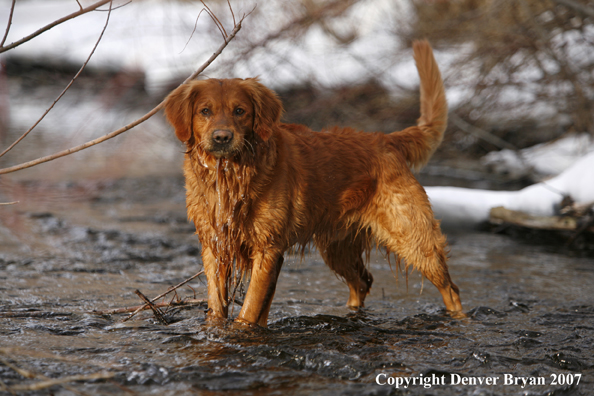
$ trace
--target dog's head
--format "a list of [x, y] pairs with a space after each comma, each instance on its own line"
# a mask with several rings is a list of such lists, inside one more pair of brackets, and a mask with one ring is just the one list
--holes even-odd
[[174, 127], [176, 136], [190, 147], [198, 147], [217, 158], [229, 158], [241, 152], [251, 140], [258, 138], [266, 142], [272, 135], [274, 127], [279, 124], [282, 111], [282, 104], [274, 92], [259, 83], [256, 78], [243, 79], [215, 79], [192, 81], [177, 88], [166, 98], [165, 113], [168, 120]]

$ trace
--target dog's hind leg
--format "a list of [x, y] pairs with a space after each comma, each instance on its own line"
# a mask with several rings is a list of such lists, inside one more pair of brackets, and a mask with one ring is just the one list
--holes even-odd
[[399, 258], [405, 261], [407, 266], [412, 266], [419, 271], [431, 282], [435, 285], [441, 294], [447, 310], [460, 314], [462, 310], [458, 287], [451, 280], [446, 262], [446, 254], [447, 246], [446, 239], [441, 232], [439, 224], [434, 218], [428, 198], [422, 187], [415, 180], [408, 183], [403, 182], [398, 185], [398, 189], [388, 187], [384, 190], [378, 192], [369, 217], [374, 236], [391, 251], [397, 253]]
[[346, 305], [353, 308], [363, 307], [365, 298], [369, 292], [374, 279], [371, 274], [367, 269], [362, 256], [365, 249], [365, 244], [367, 233], [363, 231], [359, 234], [353, 232], [348, 236], [341, 240], [328, 243], [319, 239], [315, 241], [321, 255], [328, 266], [338, 275], [345, 280], [349, 288], [349, 298]]

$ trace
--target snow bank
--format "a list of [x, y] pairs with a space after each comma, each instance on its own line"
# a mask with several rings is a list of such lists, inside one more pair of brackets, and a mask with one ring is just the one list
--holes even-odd
[[488, 220], [490, 209], [494, 207], [503, 206], [508, 209], [522, 211], [533, 215], [550, 216], [555, 214], [555, 206], [559, 204], [564, 196], [570, 196], [577, 204], [586, 204], [594, 202], [594, 150], [576, 161], [559, 175], [546, 181], [535, 184], [518, 191], [493, 191], [451, 187], [425, 187], [434, 210], [436, 217], [449, 224], [475, 224]]

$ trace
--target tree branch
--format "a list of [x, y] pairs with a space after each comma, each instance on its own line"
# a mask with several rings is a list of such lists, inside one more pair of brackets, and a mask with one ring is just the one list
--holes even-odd
[[457, 113], [452, 112], [448, 116], [451, 121], [460, 129], [465, 132], [475, 136], [501, 149], [508, 149], [514, 151], [518, 151], [518, 148], [512, 144], [485, 130], [468, 123], [456, 114]]
[[16, 0], [12, 0], [12, 2], [9, 17], [5, 33], [3, 38], [1, 42], [0, 41], [0, 46], [1, 48], [4, 44], [8, 35], [12, 22], [13, 15], [15, 6]]
[[[101, 143], [117, 136], [127, 131], [149, 119], [160, 110], [164, 107], [165, 101], [164, 100], [142, 117], [123, 127], [101, 137], [57, 153], [7, 168], [0, 169], [0, 174], [5, 174], [28, 168], [33, 166], [66, 156]], [[246, 14], [239, 22], [223, 43], [212, 56], [184, 81], [181, 85], [185, 84], [194, 79], [201, 73], [218, 57], [240, 30], [243, 20], [250, 14]]]
[[94, 10], [103, 5], [108, 3], [113, 0], [101, 0], [88, 7], [68, 15], [53, 22], [43, 27], [31, 34], [9, 45], [5, 46], [0, 46], [0, 53], [7, 51], [16, 47], [32, 39], [41, 34], [62, 23]]
[[13, 143], [6, 149], [0, 153], [0, 158], [3, 156], [13, 148], [25, 138], [45, 117], [53, 108], [56, 104], [63, 96], [66, 92], [73, 84], [85, 68], [88, 63], [96, 50], [108, 26], [113, 4], [112, 0], [110, 0], [109, 10], [105, 24], [102, 30], [96, 43], [88, 57], [81, 67], [77, 73], [70, 82], [61, 93], [54, 101], [51, 105], [39, 119], [24, 133]]
[[[204, 273], [204, 270], [202, 270], [197, 273], [191, 277], [183, 281], [177, 285], [168, 289], [167, 291], [154, 298], [149, 302], [154, 302], [170, 293], [176, 290], [187, 283], [196, 278]], [[127, 317], [124, 321], [130, 320], [133, 317], [139, 312], [144, 309], [150, 304], [146, 303], [145, 304], [139, 307]]]

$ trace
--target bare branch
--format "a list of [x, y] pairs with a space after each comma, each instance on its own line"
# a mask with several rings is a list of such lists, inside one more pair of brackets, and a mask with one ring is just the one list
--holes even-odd
[[0, 46], [1, 48], [4, 44], [8, 35], [12, 23], [12, 19], [14, 11], [16, 0], [12, 0], [12, 2], [9, 17], [5, 33], [3, 38], [1, 42], [0, 41]]
[[[0, 174], [5, 174], [28, 168], [46, 162], [74, 153], [101, 143], [117, 136], [127, 131], [149, 119], [160, 110], [164, 107], [165, 102], [164, 100], [142, 117], [131, 123], [121, 128], [103, 136], [85, 143], [51, 155], [43, 157], [21, 164], [6, 168], [0, 169]], [[211, 57], [198, 69], [183, 82], [182, 85], [194, 79], [201, 73], [218, 57], [240, 30], [242, 22], [249, 14], [246, 14], [239, 22], [223, 43]]]
[[[168, 289], [167, 291], [152, 299], [151, 302], [154, 302], [170, 293], [171, 292], [176, 290], [187, 283], [196, 278], [204, 273], [204, 269], [191, 277], [187, 279], [175, 286]], [[133, 312], [127, 318], [123, 320], [126, 321], [130, 319], [142, 310], [146, 309], [146, 307], [150, 304], [144, 304]]]
[[[129, 0], [129, 1], [125, 3], [115, 7], [111, 8], [111, 11], [116, 10], [120, 8], [122, 8], [128, 5], [128, 4], [132, 3], [132, 0]], [[103, 10], [97, 9], [94, 11], [99, 12], [110, 12], [110, 10]]]
[[205, 9], [201, 9], [196, 19], [194, 27], [186, 43], [180, 53], [184, 52], [186, 48], [190, 42], [193, 36], [196, 31], [198, 23], [200, 16]]
[[73, 84], [74, 82], [80, 75], [85, 68], [88, 63], [96, 50], [104, 34], [109, 23], [112, 7], [113, 2], [110, 1], [109, 11], [106, 20], [105, 24], [102, 30], [96, 43], [88, 57], [81, 67], [77, 73], [70, 82], [61, 93], [54, 101], [51, 105], [45, 112], [34, 124], [13, 143], [6, 149], [0, 154], [0, 158], [3, 156], [13, 148], [25, 138], [45, 117], [53, 108], [56, 104]]
[[203, 5], [206, 9], [208, 13], [211, 17], [223, 35], [223, 38], [229, 37], [223, 25], [220, 21], [216, 16], [205, 3], [203, 0], [200, 0]]
[[455, 113], [451, 112], [448, 116], [451, 121], [461, 130], [477, 137], [487, 142], [492, 144], [501, 149], [508, 149], [514, 151], [518, 151], [517, 147], [510, 143], [489, 132], [468, 123], [460, 117]]
[[[153, 306], [160, 308], [191, 308], [191, 307], [203, 305], [207, 303], [207, 299], [184, 299], [184, 300], [168, 302], [154, 303], [153, 301]], [[141, 310], [145, 310], [149, 309], [148, 304], [144, 304], [135, 306], [120, 308], [113, 309], [101, 311], [93, 311], [90, 313], [97, 315], [111, 315], [128, 313], [132, 313]]]
[[229, 0], [227, 0], [227, 3], [233, 19], [233, 22], [234, 26], [236, 25], [236, 21], [233, 9], [232, 8]]
[[[237, 54], [237, 58], [240, 59], [244, 57], [249, 53], [257, 48], [264, 47], [269, 43], [288, 34], [298, 28], [304, 28], [317, 22], [328, 16], [339, 15], [347, 9], [354, 3], [353, 0], [346, 1], [340, 0], [336, 0], [326, 4], [317, 9], [309, 10], [302, 16], [289, 22], [276, 31], [272, 32], [256, 43], [250, 43], [243, 49], [241, 53]], [[250, 13], [256, 8], [254, 8]]]
[[0, 53], [7, 51], [16, 47], [32, 39], [41, 34], [62, 23], [94, 10], [99, 7], [110, 2], [112, 0], [101, 0], [88, 7], [68, 15], [53, 22], [43, 27], [31, 34], [9, 45], [5, 46], [0, 46]]
[[170, 323], [169, 322], [159, 307], [155, 306], [152, 301], [147, 298], [144, 294], [137, 289], [135, 292], [145, 303], [148, 307], [152, 310], [155, 317], [160, 323], [164, 325], [168, 325]]

